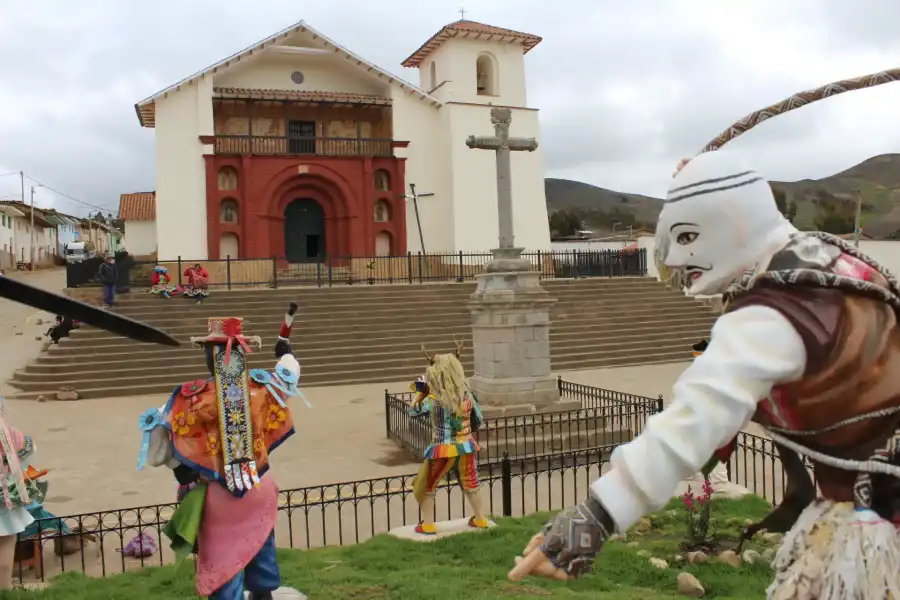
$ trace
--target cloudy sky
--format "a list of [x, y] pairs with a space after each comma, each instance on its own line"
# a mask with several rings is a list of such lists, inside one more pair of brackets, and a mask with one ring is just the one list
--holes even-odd
[[[119, 193], [154, 189], [153, 131], [140, 128], [133, 109], [134, 102], [300, 19], [387, 70], [417, 83], [417, 73], [398, 64], [442, 25], [457, 19], [461, 2], [470, 19], [541, 35], [545, 41], [527, 56], [529, 101], [540, 110], [549, 176], [565, 177], [623, 191], [662, 196], [677, 158], [695, 153], [719, 132], [744, 114], [807, 88], [900, 65], [900, 3], [887, 0], [638, 0], [629, 3], [580, 0], [480, 0], [466, 5], [463, 0], [420, 0], [300, 2], [293, 0], [158, 0], [142, 3], [119, 0], [2, 0], [0, 7], [0, 198], [19, 197], [19, 178], [3, 174], [20, 171], [72, 197], [116, 211]], [[876, 154], [900, 151], [900, 83], [832, 99], [770, 121], [732, 144], [771, 179], [790, 180], [828, 176]], [[87, 207], [39, 188], [36, 203], [82, 214]]]

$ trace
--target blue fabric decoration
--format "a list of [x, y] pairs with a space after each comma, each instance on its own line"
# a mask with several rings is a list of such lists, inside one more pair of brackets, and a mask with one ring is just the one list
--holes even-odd
[[276, 372], [275, 376], [263, 369], [252, 369], [249, 373], [251, 379], [255, 382], [266, 387], [269, 392], [276, 400], [282, 408], [286, 408], [286, 404], [279, 393], [279, 391], [290, 397], [300, 397], [307, 406], [311, 408], [311, 405], [302, 393], [296, 386], [298, 380], [298, 376], [288, 369], [282, 366], [276, 366]]
[[151, 408], [144, 412], [139, 419], [139, 427], [143, 433], [140, 451], [137, 465], [137, 469], [140, 470], [145, 466], [151, 438], [151, 431], [162, 424], [162, 417], [158, 408]]

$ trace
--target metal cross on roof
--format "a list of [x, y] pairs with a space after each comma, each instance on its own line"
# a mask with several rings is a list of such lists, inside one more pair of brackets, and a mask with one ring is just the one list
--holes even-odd
[[459, 10], [460, 16], [460, 20], [464, 20], [465, 18], [465, 13], [467, 12], [465, 8], [460, 8]]

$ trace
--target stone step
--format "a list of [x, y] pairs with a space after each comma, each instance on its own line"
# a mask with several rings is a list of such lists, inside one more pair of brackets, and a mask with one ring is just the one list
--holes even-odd
[[[421, 367], [415, 368], [399, 367], [401, 368], [379, 369], [362, 372], [355, 369], [347, 371], [334, 371], [313, 377], [303, 375], [303, 388], [322, 386], [386, 383], [393, 389], [406, 389], [409, 383], [421, 374]], [[159, 381], [140, 383], [124, 383], [116, 378], [91, 381], [90, 386], [77, 389], [81, 399], [90, 399], [147, 395], [160, 395], [160, 405], [164, 402], [167, 396], [182, 382], [172, 383]], [[656, 364], [685, 361], [691, 360], [691, 352], [680, 347], [641, 355], [628, 354], [627, 356], [593, 360], [589, 365], [576, 361], [572, 363], [563, 363], [554, 369], [558, 371], [586, 368], [594, 369]], [[58, 389], [67, 384], [54, 382], [52, 385], [34, 386], [9, 396], [10, 399], [23, 400], [35, 400], [39, 395], [52, 399]], [[471, 372], [471, 365], [464, 366]]]
[[[331, 346], [312, 348], [300, 344], [293, 352], [306, 373], [315, 370], [317, 366], [367, 360], [381, 360], [387, 364], [399, 361], [418, 361], [423, 359], [422, 344], [430, 351], [450, 351], [454, 348], [449, 338], [444, 338], [426, 343], [414, 339], [403, 341], [392, 340], [380, 341], [368, 345], [349, 342], [342, 346]], [[135, 376], [143, 372], [148, 376], [164, 374], [189, 368], [204, 368], [206, 355], [198, 348], [182, 351], [174, 351], [164, 354], [118, 356], [117, 370], [124, 375], [132, 371]], [[13, 380], [26, 381], [54, 375], [102, 373], [107, 370], [99, 364], [97, 355], [89, 355], [78, 361], [48, 361], [33, 363], [16, 372]], [[637, 344], [664, 343], [671, 340], [695, 339], [702, 335], [704, 329], [691, 325], [686, 327], [641, 332], [629, 335], [611, 336], [606, 338], [610, 345], [621, 348]], [[566, 338], [561, 337], [551, 338], [551, 357], [576, 352], [581, 349], [595, 349], [599, 340], [594, 338], [586, 339], [582, 336], [572, 335]], [[271, 368], [274, 361], [270, 346], [269, 351], [253, 352], [247, 357], [250, 367]], [[471, 360], [471, 334], [456, 336], [464, 344], [463, 359]]]
[[[371, 330], [382, 328], [401, 328], [417, 321], [427, 325], [452, 322], [469, 322], [469, 311], [463, 307], [441, 312], [433, 316], [426, 313], [412, 314], [397, 314], [385, 310], [369, 316], [352, 314], [344, 316], [335, 323], [323, 320], [306, 321], [301, 314], [294, 322], [293, 331], [310, 333], [333, 329], [337, 327], [345, 329], [363, 328]], [[569, 322], [579, 322], [603, 320], [608, 322], [618, 319], [638, 319], [656, 315], [671, 316], [693, 314], [702, 309], [695, 304], [678, 301], [650, 305], [640, 304], [639, 308], [622, 306], [606, 309], [600, 313], [590, 310], [551, 311], [551, 321], [556, 326]], [[244, 335], [262, 335], [276, 334], [283, 319], [272, 317], [265, 320], [245, 320]], [[207, 331], [206, 322], [195, 323], [174, 327], [161, 327], [165, 331], [180, 340], [187, 341], [188, 337], [205, 335]], [[72, 332], [70, 339], [74, 340], [125, 339], [100, 329], [86, 327]]]
[[[311, 337], [298, 328], [293, 340], [295, 353], [302, 354], [338, 348], [348, 345], [354, 349], [362, 347], [383, 346], [406, 343], [423, 344], [430, 348], [450, 345], [455, 334], [459, 340], [468, 343], [471, 339], [471, 325], [461, 322], [441, 327], [415, 327], [386, 331], [373, 331], [323, 332]], [[652, 335], [660, 331], [703, 331], [701, 337], [705, 336], [714, 322], [715, 317], [689, 315], [685, 317], [626, 322], [602, 323], [591, 322], [574, 328], [571, 321], [565, 327], [551, 328], [550, 337], [552, 343], [566, 343], [588, 338], [596, 342], [630, 337]], [[37, 364], [64, 362], [91, 362], [98, 357], [118, 355], [127, 352], [129, 358], [151, 358], [163, 356], [192, 356], [199, 351], [193, 347], [170, 348], [152, 344], [134, 344], [126, 351], [120, 345], [108, 344], [72, 345], [72, 339], [64, 339], [61, 344], [53, 346], [36, 360]], [[269, 337], [264, 337], [264, 353], [275, 342]]]
[[[90, 390], [95, 383], [97, 387], [115, 390], [112, 395], [136, 395], [147, 386], [155, 391], [145, 393], [158, 393], [161, 389], [171, 391], [177, 384], [208, 376], [205, 367], [200, 362], [179, 367], [164, 369], [164, 375], [150, 374], [144, 369], [116, 369], [113, 373], [109, 369], [85, 370], [71, 376], [56, 376], [49, 386], [46, 375], [29, 375], [24, 372], [17, 372], [9, 384], [25, 392], [37, 392], [41, 390], [57, 390], [63, 387], [73, 387], [81, 394], [83, 390]], [[301, 386], [308, 387], [341, 384], [344, 379], [374, 381], [405, 381], [407, 385], [422, 373], [424, 362], [423, 356], [387, 361], [381, 356], [374, 360], [357, 360], [344, 363], [330, 363], [321, 365], [321, 369], [312, 369], [306, 360], [301, 378]], [[687, 359], [691, 355], [690, 344], [694, 338], [682, 339], [662, 343], [625, 342], [612, 349], [579, 351], [563, 350], [551, 357], [551, 366], [556, 359], [563, 363], [579, 362], [588, 356], [593, 364], [601, 364], [608, 360], [611, 364], [631, 359], [644, 353], [662, 353], [679, 354]], [[274, 359], [270, 356], [258, 364], [252, 359], [248, 362], [250, 366], [271, 367]], [[467, 373], [471, 373], [473, 366], [470, 356], [463, 356], [463, 365]], [[152, 383], [139, 383], [144, 380], [156, 378], [162, 384], [163, 375], [168, 383], [155, 388]], [[554, 370], [563, 370], [553, 365]]]
[[[191, 299], [185, 298], [157, 299], [153, 302], [144, 304], [132, 304], [118, 303], [115, 310], [120, 313], [135, 317], [146, 315], [165, 314], [174, 307], [194, 313], [240, 310], [243, 315], [261, 310], [283, 312], [291, 301], [297, 302], [301, 310], [313, 310], [325, 307], [357, 307], [361, 305], [373, 305], [383, 301], [406, 304], [411, 301], [426, 302], [468, 301], [472, 293], [429, 293], [415, 294], [417, 290], [407, 289], [405, 293], [373, 297], [342, 295], [330, 297], [318, 297], [306, 298], [288, 297], [277, 299], [262, 297], [220, 300], [211, 298], [200, 304]], [[589, 300], [614, 301], [618, 298], [630, 300], [649, 298], [677, 298], [693, 301], [682, 294], [670, 291], [660, 290], [655, 287], [631, 287], [620, 290], [574, 290], [559, 294], [549, 293], [556, 301]]]
[[[208, 316], [237, 316], [250, 320], [262, 318], [282, 319], [288, 303], [254, 304], [235, 305], [228, 310], [197, 305], [193, 303], [186, 306], [168, 306], [152, 312], [115, 309], [115, 313], [161, 327], [182, 323], [204, 322]], [[468, 299], [439, 297], [422, 299], [410, 295], [387, 303], [369, 306], [360, 302], [347, 302], [319, 303], [313, 306], [305, 305], [300, 307], [296, 318], [314, 319], [329, 316], [336, 318], [345, 314], [413, 311], [418, 312], [430, 310], [460, 310], [468, 312]], [[681, 304], [694, 306], [697, 302], [682, 295], [667, 295], [648, 293], [635, 294], [587, 295], [583, 297], [566, 296], [554, 303], [552, 310], [593, 309], [599, 310], [618, 306], [640, 304], [648, 306]]]

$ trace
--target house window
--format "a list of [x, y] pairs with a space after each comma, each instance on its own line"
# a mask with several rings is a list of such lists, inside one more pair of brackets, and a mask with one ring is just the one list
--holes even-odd
[[390, 176], [388, 172], [382, 169], [377, 169], [374, 175], [375, 189], [382, 191], [390, 191]]
[[220, 223], [237, 224], [238, 222], [238, 205], [236, 200], [229, 198], [222, 200], [220, 207]]
[[430, 77], [431, 81], [430, 86], [433, 91], [437, 87], [438, 83], [437, 81], [436, 64], [433, 60], [430, 65]]
[[381, 200], [375, 204], [374, 218], [375, 222], [382, 223], [390, 221], [390, 209], [388, 205], [385, 201]]
[[497, 84], [496, 62], [492, 55], [486, 54], [481, 54], [476, 61], [476, 89], [478, 95], [483, 95], [494, 96], [498, 95]]

